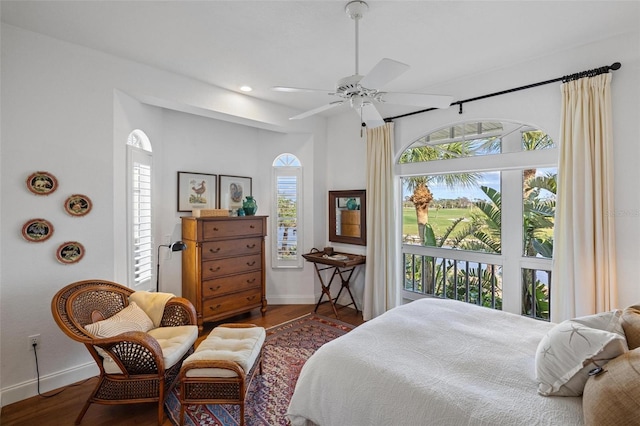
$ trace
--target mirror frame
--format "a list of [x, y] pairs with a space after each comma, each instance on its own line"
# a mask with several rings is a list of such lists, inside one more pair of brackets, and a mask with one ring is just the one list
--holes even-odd
[[[329, 191], [328, 203], [329, 209], [329, 241], [357, 245], [366, 245], [366, 190], [339, 190], [335, 191]], [[337, 217], [337, 200], [340, 198], [357, 198], [360, 197], [360, 236], [356, 237], [339, 235], [336, 233]]]

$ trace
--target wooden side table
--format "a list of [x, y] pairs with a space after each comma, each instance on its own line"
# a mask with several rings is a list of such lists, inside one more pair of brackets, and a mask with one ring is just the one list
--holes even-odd
[[[335, 252], [330, 256], [316, 249], [312, 249], [310, 253], [302, 255], [306, 260], [313, 263], [322, 287], [322, 293], [313, 312], [316, 312], [326, 294], [336, 317], [340, 319], [336, 307], [336, 302], [345, 288], [353, 302], [347, 305], [348, 306], [353, 305], [358, 313], [359, 310], [349, 286], [351, 278], [357, 266], [365, 264], [366, 260], [366, 256], [339, 252]], [[336, 297], [332, 298], [330, 290], [333, 281], [336, 276], [339, 276], [341, 281], [341, 287]], [[326, 284], [320, 272], [326, 270], [334, 269], [330, 279]]]

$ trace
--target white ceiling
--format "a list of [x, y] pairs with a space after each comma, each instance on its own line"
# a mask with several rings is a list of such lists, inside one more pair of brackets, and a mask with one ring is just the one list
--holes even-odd
[[[250, 95], [305, 111], [335, 100], [327, 95], [273, 92], [270, 87], [277, 85], [333, 90], [336, 80], [355, 73], [355, 23], [345, 14], [346, 1], [49, 1], [2, 0], [0, 12], [3, 22], [187, 76], [234, 91], [246, 83], [255, 89]], [[388, 91], [427, 92], [430, 86], [503, 67], [630, 31], [639, 25], [640, 3], [635, 1], [387, 1], [368, 0], [369, 10], [360, 23], [360, 74], [364, 74], [385, 56], [411, 65], [410, 70], [383, 88]], [[383, 116], [406, 112], [408, 107], [384, 107]]]

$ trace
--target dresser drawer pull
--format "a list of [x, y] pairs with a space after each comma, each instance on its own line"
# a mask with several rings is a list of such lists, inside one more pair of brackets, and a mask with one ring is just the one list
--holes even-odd
[[210, 249], [208, 250], [212, 253], [217, 253], [219, 252], [221, 248], [219, 247], [215, 249], [216, 250]]
[[248, 262], [246, 263], [248, 267], [249, 266], [254, 266], [256, 263], [256, 261], [251, 261], [253, 262]]
[[221, 268], [219, 265], [217, 268], [213, 269], [214, 268], [209, 268], [210, 272], [216, 272], [220, 270]]
[[221, 287], [219, 284], [214, 290], [214, 288], [210, 286], [209, 289], [211, 291], [216, 291], [220, 289]]
[[249, 250], [250, 249], [255, 248], [256, 246], [255, 242], [254, 244], [249, 245], [248, 243], [246, 246]]
[[255, 226], [254, 225], [250, 225], [250, 226], [251, 229], [255, 229]]
[[250, 284], [255, 282], [257, 280], [254, 278], [250, 279], [247, 279], [246, 282]]
[[214, 307], [210, 306], [210, 310], [215, 310], [220, 308], [222, 306], [219, 304]]
[[257, 297], [254, 295], [252, 296], [246, 297], [247, 301], [251, 301], [255, 299]]
[[219, 229], [216, 227], [213, 228], [214, 231], [218, 231]]

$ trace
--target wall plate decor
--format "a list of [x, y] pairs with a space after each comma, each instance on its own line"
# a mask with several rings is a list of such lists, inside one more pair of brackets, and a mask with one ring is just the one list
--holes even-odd
[[178, 200], [178, 212], [190, 212], [194, 209], [200, 208], [211, 209], [216, 208], [216, 191], [217, 175], [213, 174], [182, 172], [178, 172], [178, 188], [177, 192]]
[[69, 241], [64, 243], [59, 246], [56, 252], [56, 257], [59, 262], [65, 264], [71, 264], [76, 263], [81, 260], [85, 253], [83, 245], [78, 242], [73, 241]]
[[73, 216], [83, 216], [87, 214], [91, 211], [92, 207], [92, 203], [89, 197], [81, 194], [73, 194], [66, 199], [64, 205], [65, 211], [69, 214]]
[[31, 219], [24, 224], [22, 228], [22, 235], [24, 239], [30, 242], [42, 242], [47, 240], [53, 235], [54, 229], [53, 225], [48, 221], [39, 217], [38, 219]]
[[219, 208], [224, 209], [237, 211], [237, 209], [243, 207], [243, 199], [247, 196], [252, 196], [252, 178], [248, 177], [224, 175], [219, 175], [218, 200]]
[[38, 195], [48, 195], [53, 192], [57, 189], [58, 185], [57, 179], [51, 174], [45, 171], [38, 171], [29, 175], [26, 181], [27, 187], [31, 193]]

